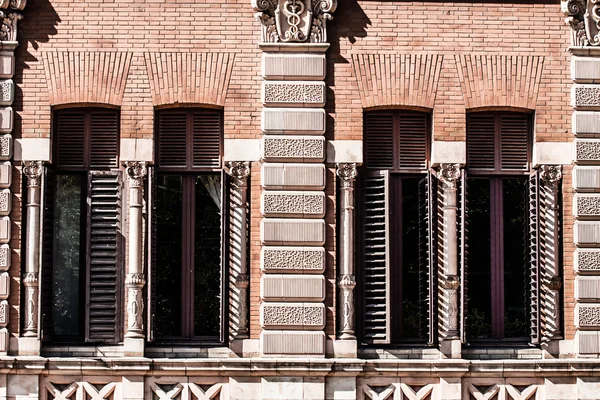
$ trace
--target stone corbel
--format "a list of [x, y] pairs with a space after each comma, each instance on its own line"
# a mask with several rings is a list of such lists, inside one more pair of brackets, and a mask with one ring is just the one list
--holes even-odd
[[440, 284], [443, 295], [441, 299], [442, 303], [442, 312], [440, 312], [440, 317], [442, 321], [442, 335], [444, 340], [453, 339], [458, 339], [458, 292], [461, 283], [458, 274], [458, 247], [457, 224], [457, 184], [461, 176], [460, 164], [441, 164], [438, 173], [438, 179], [441, 184], [443, 192], [443, 205], [442, 209], [443, 217], [442, 226], [445, 246], [443, 248], [443, 276]]
[[342, 340], [352, 340], [356, 339], [355, 332], [355, 323], [354, 288], [356, 285], [355, 277], [354, 254], [354, 183], [357, 176], [357, 168], [356, 163], [337, 163], [337, 175], [340, 179], [340, 214], [339, 241], [340, 245], [339, 260], [339, 276], [338, 280], [339, 298], [339, 307], [338, 311], [339, 319], [339, 328], [338, 337]]
[[227, 163], [227, 169], [231, 178], [232, 186], [231, 194], [232, 202], [232, 230], [231, 243], [233, 251], [238, 255], [232, 258], [231, 264], [233, 286], [234, 285], [236, 289], [237, 301], [233, 306], [237, 324], [235, 320], [232, 335], [234, 339], [244, 339], [249, 337], [248, 332], [248, 295], [249, 279], [247, 263], [247, 206], [247, 200], [248, 178], [250, 175], [250, 162], [245, 162], [236, 161]]
[[549, 165], [543, 165], [540, 169], [540, 204], [544, 204], [542, 217], [545, 222], [540, 233], [541, 253], [541, 263], [540, 277], [542, 285], [542, 309], [543, 321], [542, 335], [545, 340], [561, 338], [560, 323], [560, 291], [562, 287], [562, 280], [558, 263], [560, 246], [559, 217], [559, 190], [562, 177], [561, 166]]
[[129, 191], [129, 255], [128, 272], [125, 284], [127, 289], [128, 297], [127, 309], [128, 315], [128, 323], [125, 338], [144, 338], [143, 323], [143, 313], [144, 309], [143, 294], [143, 288], [146, 282], [143, 271], [142, 256], [143, 230], [142, 226], [143, 222], [143, 208], [144, 182], [147, 175], [147, 162], [129, 161], [124, 163], [126, 169]]
[[332, 14], [337, 6], [337, 0], [251, 0], [252, 7], [256, 12], [255, 16], [262, 23], [262, 42], [298, 42], [327, 43], [326, 22], [332, 19]]
[[25, 270], [23, 274], [23, 282], [25, 289], [24, 331], [23, 336], [28, 337], [37, 337], [38, 333], [39, 295], [39, 276], [40, 250], [40, 217], [41, 185], [44, 169], [44, 161], [25, 161], [23, 165], [23, 173], [27, 179], [27, 202], [26, 206], [27, 212], [26, 242], [25, 265]]

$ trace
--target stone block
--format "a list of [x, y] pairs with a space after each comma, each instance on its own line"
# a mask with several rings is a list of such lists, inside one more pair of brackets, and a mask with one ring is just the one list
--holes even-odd
[[600, 217], [600, 194], [576, 194], [573, 199], [573, 212], [575, 216], [579, 218], [594, 217]]
[[325, 54], [296, 54], [292, 53], [284, 54], [263, 53], [262, 60], [262, 75], [264, 79], [271, 80], [324, 80], [326, 72], [326, 63]]
[[3, 244], [1, 245], [0, 246], [0, 271], [6, 271], [10, 268], [11, 262], [11, 253], [10, 246], [7, 244]]
[[574, 241], [576, 245], [583, 246], [596, 246], [600, 245], [600, 222], [593, 221], [576, 221], [575, 225], [574, 234]]
[[325, 230], [326, 226], [325, 221], [321, 219], [315, 220], [293, 219], [263, 219], [261, 222], [261, 243], [268, 245], [292, 245], [319, 246], [325, 244]]
[[14, 142], [14, 148], [13, 152], [15, 161], [31, 161], [35, 160], [44, 161], [51, 161], [51, 146], [49, 138], [17, 138]]
[[153, 162], [154, 158], [154, 143], [153, 139], [135, 138], [120, 138], [120, 151], [119, 156], [121, 161], [144, 161]]
[[357, 389], [356, 379], [352, 377], [341, 376], [337, 377], [336, 376], [326, 377], [326, 387], [325, 400], [355, 400], [358, 398]]
[[600, 168], [596, 167], [585, 167], [577, 166], [574, 168], [573, 183], [573, 188], [577, 191], [592, 191], [600, 189]]
[[575, 111], [572, 116], [572, 131], [575, 136], [600, 135], [600, 112], [588, 111]]
[[324, 107], [326, 100], [326, 87], [324, 82], [296, 81], [291, 82], [285, 81], [263, 81], [262, 85], [261, 96], [262, 102], [265, 106], [278, 107]]
[[322, 273], [325, 268], [325, 249], [322, 247], [263, 247], [261, 250], [261, 267], [265, 272], [286, 273]]
[[224, 139], [224, 148], [223, 161], [259, 161], [261, 156], [261, 139]]
[[556, 377], [552, 376], [546, 378], [544, 386], [546, 396], [544, 400], [577, 400], [576, 381], [576, 377]]
[[0, 218], [0, 243], [9, 243], [11, 238], [11, 221], [9, 217], [5, 216]]
[[325, 349], [325, 333], [321, 331], [317, 332], [287, 331], [263, 331], [261, 334], [261, 352], [266, 355], [324, 355]]
[[263, 299], [269, 301], [308, 301], [319, 302], [324, 300], [325, 296], [325, 278], [321, 275], [262, 275], [260, 291]]
[[331, 140], [327, 142], [327, 163], [350, 163], [363, 164], [363, 144], [361, 140]]
[[12, 197], [10, 189], [0, 189], [0, 215], [7, 215], [10, 213], [11, 209], [12, 201]]
[[12, 182], [12, 164], [9, 160], [4, 162], [0, 162], [0, 188], [8, 188], [11, 186]]
[[592, 272], [600, 272], [600, 249], [576, 249], [574, 257], [574, 268], [577, 272], [581, 273]]
[[0, 78], [6, 79], [7, 78], [12, 78], [15, 72], [15, 59], [13, 51], [0, 51]]
[[14, 92], [15, 94], [14, 84], [12, 79], [5, 80], [0, 80], [0, 106], [8, 106], [12, 104], [14, 100]]
[[431, 161], [433, 167], [443, 163], [466, 164], [466, 141], [433, 141], [432, 146], [432, 150]]
[[584, 109], [600, 109], [600, 85], [586, 84], [573, 84], [572, 87], [571, 100], [573, 108]]
[[576, 326], [582, 329], [600, 328], [600, 304], [577, 304], [575, 312], [575, 322]]
[[291, 108], [266, 108], [262, 110], [261, 123], [262, 131], [266, 134], [296, 134], [321, 135], [325, 133], [326, 125], [326, 113], [324, 109], [312, 108], [295, 109]]
[[[0, 135], [0, 160], [9, 160], [12, 158], [13, 152], [13, 143], [12, 136], [7, 134], [8, 135]], [[0, 110], [0, 119], [2, 118], [2, 114]]]
[[[0, 107], [0, 133], [11, 133], [13, 128], [13, 111], [12, 107]], [[2, 147], [2, 156], [5, 152], [4, 147], [4, 143], [0, 142], [0, 144]], [[10, 151], [12, 156], [12, 137], [11, 140], [11, 147]]]
[[573, 158], [576, 163], [596, 163], [600, 162], [600, 139], [576, 139], [573, 148]]
[[577, 400], [598, 400], [600, 391], [600, 378], [596, 376], [577, 376]]
[[571, 76], [572, 80], [578, 83], [600, 83], [600, 58], [594, 57], [576, 57], [574, 55], [571, 59]]
[[281, 192], [271, 191], [261, 193], [261, 212], [264, 216], [271, 217], [294, 217], [317, 218], [322, 218], [325, 214], [325, 201], [326, 197], [324, 192], [312, 192], [306, 191], [302, 192], [296, 191]]
[[325, 305], [322, 303], [262, 303], [260, 310], [260, 321], [262, 327], [269, 329], [292, 329], [319, 330], [324, 328], [325, 324]]
[[325, 137], [295, 136], [264, 136], [262, 146], [262, 158], [267, 161], [302, 161], [313, 162], [324, 161], [325, 157]]
[[[262, 185], [265, 189], [276, 190], [320, 190], [324, 189], [326, 181], [326, 170], [324, 164], [305, 164], [263, 163], [261, 170], [261, 181]], [[600, 170], [599, 168], [598, 184], [600, 187]]]
[[[7, 353], [9, 349], [9, 334], [8, 329], [4, 328], [0, 330], [0, 353]], [[36, 377], [35, 376], [36, 380], [40, 378]]]
[[573, 144], [570, 142], [536, 142], [533, 146], [533, 166], [536, 167], [547, 164], [554, 165], [568, 165], [572, 164], [573, 156]]
[[580, 276], [575, 279], [575, 298], [581, 301], [600, 301], [600, 277], [584, 276]]
[[0, 273], [0, 300], [4, 300], [9, 298], [10, 293], [10, 277], [7, 271], [2, 273]]
[[4, 328], [8, 325], [9, 319], [9, 305], [8, 301], [4, 300], [0, 302], [0, 327]]

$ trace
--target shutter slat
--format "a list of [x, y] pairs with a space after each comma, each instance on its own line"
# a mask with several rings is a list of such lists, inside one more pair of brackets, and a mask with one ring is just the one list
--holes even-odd
[[174, 111], [170, 110], [159, 113], [158, 118], [158, 162], [161, 167], [186, 167], [187, 158], [186, 154], [187, 144], [187, 113], [184, 111]]
[[467, 162], [470, 169], [494, 170], [495, 166], [495, 139], [494, 135], [495, 129], [495, 118], [493, 114], [484, 114], [474, 113], [467, 116]]
[[88, 304], [89, 308], [88, 321], [88, 341], [114, 342], [118, 340], [118, 327], [119, 315], [117, 311], [119, 309], [121, 262], [120, 254], [121, 240], [120, 224], [121, 218], [121, 178], [118, 172], [106, 174], [90, 173], [88, 198], [90, 202], [88, 222], [89, 226], [88, 263], [88, 277], [89, 283]]
[[56, 112], [55, 136], [56, 144], [56, 165], [65, 168], [85, 168], [86, 164], [85, 155], [85, 110], [62, 110]]
[[532, 344], [540, 344], [540, 306], [539, 302], [540, 296], [540, 278], [539, 274], [540, 256], [540, 246], [538, 233], [539, 231], [539, 204], [539, 178], [536, 170], [529, 176], [529, 213], [528, 217], [529, 225], [529, 246], [530, 270], [529, 268], [530, 282], [530, 339]]
[[365, 113], [365, 146], [366, 164], [369, 169], [392, 169], [394, 166], [394, 146], [393, 141], [394, 131], [393, 114], [389, 113]]
[[192, 118], [193, 146], [193, 166], [200, 168], [217, 168], [220, 166], [221, 144], [221, 128], [222, 124], [220, 112], [211, 110], [195, 111]]
[[527, 115], [511, 114], [509, 115], [500, 115], [501, 152], [501, 168], [504, 170], [511, 170], [526, 171], [528, 168], [528, 133], [529, 127]]
[[118, 113], [113, 110], [96, 110], [90, 112], [90, 125], [91, 129], [90, 142], [90, 168], [114, 168], [118, 167], [119, 122]]
[[427, 115], [422, 113], [408, 114], [403, 113], [399, 115], [399, 153], [399, 168], [422, 169], [426, 168], [427, 164], [427, 140], [428, 132]]

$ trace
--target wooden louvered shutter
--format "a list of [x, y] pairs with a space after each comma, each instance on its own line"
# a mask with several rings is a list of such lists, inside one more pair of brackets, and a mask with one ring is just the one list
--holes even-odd
[[194, 168], [219, 168], [220, 164], [222, 128], [221, 112], [215, 110], [194, 111], [192, 115], [193, 165]]
[[84, 110], [61, 110], [56, 112], [55, 127], [55, 138], [56, 142], [55, 151], [55, 161], [56, 165], [64, 169], [81, 169], [85, 168], [89, 155], [86, 143], [86, 116]]
[[98, 109], [89, 112], [90, 140], [90, 154], [89, 158], [90, 168], [118, 168], [119, 131], [119, 116], [117, 110], [105, 109]]
[[187, 115], [186, 111], [181, 111], [165, 111], [160, 113], [158, 117], [158, 165], [161, 167], [178, 167], [185, 168], [187, 165]]
[[467, 289], [468, 287], [468, 247], [467, 243], [468, 231], [468, 220], [467, 216], [468, 212], [467, 191], [467, 173], [463, 168], [461, 171], [459, 206], [460, 204], [460, 217], [459, 221], [460, 229], [459, 255], [460, 269], [460, 335], [462, 344], [467, 343], [466, 337], [467, 319], [468, 295]]
[[363, 338], [365, 343], [372, 344], [379, 344], [390, 343], [391, 337], [389, 307], [390, 292], [389, 209], [389, 174], [386, 170], [375, 175], [365, 177], [363, 189], [363, 247], [363, 269], [362, 273], [363, 295], [362, 303], [363, 325]]
[[399, 160], [398, 169], [424, 169], [427, 167], [428, 133], [428, 118], [427, 114], [421, 113], [402, 113], [398, 115], [398, 156]]
[[370, 169], [394, 169], [394, 115], [390, 113], [365, 113], [365, 146], [366, 166]]
[[528, 171], [529, 156], [528, 152], [529, 146], [528, 147], [529, 116], [525, 114], [511, 113], [509, 114], [503, 114], [499, 116], [500, 134], [500, 141], [501, 169], [505, 171]]
[[146, 233], [147, 237], [146, 245], [147, 265], [147, 313], [147, 330], [148, 334], [147, 340], [152, 343], [155, 339], [155, 325], [154, 316], [157, 308], [156, 299], [156, 269], [157, 219], [156, 201], [157, 197], [157, 185], [155, 171], [155, 167], [149, 167], [147, 177], [147, 229]]
[[540, 221], [540, 215], [539, 178], [538, 171], [534, 171], [529, 177], [528, 216], [529, 226], [529, 269], [528, 269], [530, 281], [530, 291], [529, 295], [530, 305], [530, 338], [532, 344], [540, 344], [540, 275], [539, 271], [540, 263], [540, 243], [539, 239]]
[[496, 164], [496, 160], [495, 119], [494, 114], [473, 113], [467, 115], [467, 164], [470, 170], [487, 170], [491, 171], [495, 170]]
[[53, 307], [53, 259], [54, 225], [55, 173], [51, 167], [46, 166], [44, 172], [44, 178], [42, 184], [42, 199], [41, 210], [42, 214], [40, 218], [41, 224], [42, 239], [41, 256], [41, 269], [40, 273], [41, 279], [41, 338], [44, 342], [51, 340], [53, 329], [52, 313]]
[[87, 279], [88, 289], [87, 295], [86, 334], [86, 340], [96, 342], [115, 342], [119, 340], [120, 334], [119, 328], [121, 316], [120, 307], [121, 300], [122, 262], [121, 254], [123, 241], [121, 231], [121, 175], [119, 171], [113, 172], [89, 172], [88, 189]]
[[221, 275], [221, 290], [220, 298], [221, 302], [220, 313], [220, 341], [224, 343], [228, 339], [229, 332], [227, 328], [229, 325], [228, 321], [229, 315], [229, 293], [228, 289], [229, 283], [229, 268], [225, 267], [230, 265], [229, 261], [230, 239], [229, 228], [230, 224], [229, 213], [230, 209], [229, 204], [230, 204], [229, 177], [225, 170], [221, 170], [221, 202], [220, 206], [221, 226]]

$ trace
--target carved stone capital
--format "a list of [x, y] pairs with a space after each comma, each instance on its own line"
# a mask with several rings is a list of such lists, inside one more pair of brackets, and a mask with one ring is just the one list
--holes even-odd
[[562, 173], [561, 166], [553, 165], [543, 165], [540, 169], [540, 179], [543, 184], [553, 189], [557, 190], [559, 186], [560, 182], [562, 178]]
[[444, 164], [443, 162], [440, 166], [438, 178], [442, 183], [444, 188], [451, 189], [455, 189], [457, 185], [458, 180], [460, 179], [461, 173], [460, 168], [460, 164]]
[[0, 10], [0, 16], [2, 19], [2, 24], [0, 30], [0, 42], [8, 41], [13, 42], [17, 41], [17, 22], [23, 18], [22, 14], [17, 12], [13, 12], [3, 11]]
[[29, 187], [34, 186], [41, 186], [41, 177], [43, 176], [44, 166], [44, 161], [23, 161], [23, 173], [27, 178], [27, 183]]
[[143, 187], [145, 177], [147, 176], [147, 162], [133, 161], [127, 161], [123, 164], [125, 165], [128, 179], [129, 187]]
[[240, 274], [235, 278], [234, 283], [235, 287], [241, 290], [243, 289], [247, 289], [249, 285], [249, 276], [246, 274]]
[[338, 287], [344, 289], [354, 289], [356, 285], [355, 275], [343, 275], [339, 277], [338, 282]]
[[232, 182], [239, 188], [243, 187], [247, 187], [247, 179], [250, 175], [250, 163], [243, 161], [232, 161], [227, 163], [227, 170], [232, 179]]
[[138, 286], [143, 287], [146, 283], [145, 279], [144, 274], [140, 273], [136, 273], [132, 274], [128, 274], [125, 284], [126, 283], [127, 286]]
[[445, 279], [440, 282], [441, 287], [445, 289], [452, 290], [458, 290], [460, 286], [460, 280], [458, 276], [452, 275], [451, 276], [447, 276]]
[[356, 163], [337, 163], [337, 170], [336, 175], [340, 178], [341, 182], [341, 188], [352, 188], [355, 180], [358, 174], [357, 169]]
[[557, 291], [561, 289], [562, 287], [562, 281], [561, 277], [557, 276], [552, 276], [544, 282], [546, 287], [551, 290]]
[[332, 19], [332, 14], [337, 6], [337, 0], [251, 0], [252, 7], [256, 12], [255, 17], [263, 24], [262, 37], [263, 42], [300, 42], [327, 43], [326, 28], [326, 21]]
[[566, 22], [570, 25], [574, 32], [572, 45], [576, 46], [595, 46], [600, 45], [600, 7], [596, 0], [561, 0], [561, 8], [566, 18]]

